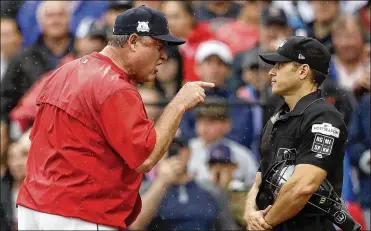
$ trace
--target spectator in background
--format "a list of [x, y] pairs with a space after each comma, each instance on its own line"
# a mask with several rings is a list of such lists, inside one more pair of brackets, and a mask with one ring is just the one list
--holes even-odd
[[9, 142], [9, 138], [7, 135], [7, 129], [8, 129], [7, 125], [5, 121], [0, 121], [0, 134], [1, 132], [0, 141], [0, 169], [1, 177], [2, 179], [7, 170], [6, 159], [6, 155], [7, 149]]
[[370, 34], [368, 33], [366, 40], [367, 38], [367, 40], [364, 46], [362, 58], [361, 59], [365, 69], [363, 77], [360, 81], [357, 82], [357, 86], [354, 91], [354, 94], [357, 98], [358, 99], [364, 95], [370, 93], [371, 77], [370, 70], [371, 66], [370, 47]]
[[15, 19], [13, 18], [1, 16], [1, 35], [0, 33], [1, 39], [0, 38], [1, 44], [1, 72], [0, 83], [2, 83], [3, 78], [8, 66], [8, 64], [12, 57], [18, 52], [19, 52], [22, 45], [23, 38], [18, 25]]
[[197, 179], [204, 180], [210, 180], [216, 182], [220, 181], [218, 174], [212, 174], [214, 169], [209, 169], [208, 162], [210, 155], [210, 151], [217, 148], [229, 149], [231, 157], [236, 165], [236, 168], [233, 172], [233, 180], [243, 182], [243, 183], [247, 189], [253, 184], [255, 177], [254, 171], [257, 171], [257, 162], [251, 151], [239, 144], [225, 137], [231, 129], [231, 119], [229, 115], [227, 106], [222, 104], [218, 98], [207, 98], [205, 102], [217, 104], [196, 109], [196, 130], [197, 136], [189, 141], [191, 152], [192, 153], [189, 165], [189, 170]]
[[[221, 143], [213, 146], [209, 150], [207, 164], [208, 162], [208, 169], [210, 173], [211, 178], [211, 182], [220, 187], [227, 190], [232, 181], [233, 181], [234, 173], [237, 168], [239, 164], [234, 155], [232, 155], [231, 150], [227, 145]], [[244, 183], [243, 181], [237, 180], [239, 182]]]
[[157, 79], [156, 77], [155, 82], [155, 88], [159, 90], [164, 97], [170, 100], [175, 96], [177, 92], [181, 89], [183, 81], [183, 60], [181, 55], [177, 47], [166, 47], [166, 51], [168, 58], [162, 65], [158, 67]]
[[142, 209], [138, 217], [133, 223], [128, 230], [146, 230], [148, 225], [153, 219], [156, 215], [158, 211], [160, 205], [163, 199], [167, 193], [168, 188], [177, 182], [179, 176], [182, 171], [181, 160], [178, 158], [163, 158], [156, 167], [157, 171], [156, 178], [153, 178], [153, 180], [148, 180], [145, 176], [141, 184], [140, 191], [142, 202], [142, 207], [147, 209]]
[[1, 12], [1, 16], [8, 17], [15, 19], [19, 9], [25, 1], [21, 0], [17, 1], [2, 1], [0, 2], [1, 6], [0, 8]]
[[241, 5], [235, 2], [231, 1], [204, 1], [202, 5], [196, 9], [195, 13], [198, 20], [203, 21], [207, 21], [209, 22], [212, 29], [214, 31], [220, 27], [220, 26], [229, 21], [237, 18], [241, 8]]
[[244, 207], [243, 205], [245, 201], [247, 192], [250, 191], [244, 181], [233, 179], [234, 175], [237, 168], [240, 163], [239, 162], [232, 153], [230, 148], [226, 145], [222, 143], [213, 146], [210, 150], [208, 156], [208, 166], [210, 173], [211, 177], [211, 181], [216, 185], [225, 190], [229, 198], [229, 202], [232, 213], [235, 220], [239, 227], [245, 230], [243, 218]]
[[371, 16], [370, 11], [371, 11], [370, 7], [371, 3], [371, 0], [368, 0], [366, 5], [359, 9], [357, 13], [361, 19], [364, 30], [365, 31], [369, 34], [370, 34], [370, 29], [371, 25], [370, 20]]
[[252, 104], [253, 127], [253, 141], [251, 149], [256, 157], [258, 158], [260, 157], [259, 150], [260, 144], [261, 134], [263, 127], [263, 108], [261, 105], [261, 96], [270, 84], [270, 78], [268, 74], [270, 66], [263, 62], [259, 58], [255, 52], [250, 52], [245, 55], [242, 65], [242, 81], [246, 84], [240, 87], [237, 91], [237, 97], [248, 102]]
[[[260, 20], [261, 24], [260, 31], [260, 40], [258, 45], [250, 49], [241, 52], [236, 55], [232, 67], [232, 76], [229, 82], [229, 86], [232, 91], [236, 91], [240, 87], [246, 85], [242, 80], [242, 73], [243, 69], [242, 66], [246, 56], [253, 57], [255, 56], [258, 57], [258, 54], [268, 52], [274, 52], [278, 47], [282, 41], [289, 37], [291, 33], [290, 28], [288, 24], [287, 18], [283, 10], [272, 6], [269, 6], [262, 9]], [[269, 93], [266, 97], [263, 93], [261, 96], [263, 101], [269, 96]]]
[[169, 28], [173, 35], [181, 38], [187, 41], [180, 48], [180, 52], [183, 58], [183, 81], [194, 81], [199, 80], [199, 76], [195, 73], [194, 67], [195, 63], [195, 54], [199, 44], [210, 39], [214, 38], [214, 35], [210, 29], [207, 23], [200, 23], [196, 18], [191, 4], [187, 2], [183, 1], [166, 1], [162, 3], [162, 10], [168, 19]]
[[12, 230], [12, 219], [13, 215], [12, 214], [12, 210], [11, 197], [10, 190], [6, 184], [5, 186], [3, 182], [0, 182], [0, 188], [1, 192], [0, 197], [1, 195], [0, 208], [0, 226], [2, 229], [3, 230]]
[[366, 227], [365, 227], [368, 231], [370, 228], [370, 195], [371, 191], [370, 182], [370, 149], [371, 145], [370, 122], [370, 109], [370, 94], [363, 96], [360, 102], [359, 107], [354, 113], [351, 122], [348, 127], [349, 135], [348, 148], [347, 148], [351, 163], [358, 170], [359, 184], [360, 189], [359, 192], [359, 198], [360, 204], [363, 210]]
[[258, 44], [259, 38], [260, 16], [261, 6], [262, 2], [258, 1], [246, 1], [240, 11], [238, 15], [237, 19], [226, 23], [216, 30], [215, 34], [217, 39], [227, 44], [231, 49], [233, 55], [244, 50], [249, 49]]
[[[237, 226], [233, 220], [231, 213], [228, 207], [228, 200], [222, 191], [217, 187], [208, 182], [199, 181], [193, 178], [191, 174], [187, 171], [187, 167], [191, 154], [189, 149], [187, 143], [177, 138], [175, 138], [169, 148], [168, 154], [161, 161], [158, 170], [158, 177], [154, 182], [146, 185], [141, 189], [143, 196], [143, 204], [149, 211], [142, 211], [138, 218], [130, 228], [134, 230], [144, 229], [151, 230], [216, 230], [237, 230]], [[158, 194], [153, 193], [157, 187]], [[150, 193], [152, 197], [149, 200]]]
[[308, 1], [303, 1], [293, 0], [291, 1], [272, 1], [272, 5], [283, 10], [287, 16], [288, 20], [288, 23], [292, 29], [292, 30], [296, 32], [295, 36], [296, 35], [299, 36], [304, 33], [306, 34], [306, 24], [312, 21], [313, 21], [314, 15], [313, 9], [310, 2]]
[[0, 161], [1, 189], [0, 212], [0, 227], [5, 230], [11, 230], [13, 220], [13, 209], [11, 201], [11, 193], [12, 177], [10, 174], [7, 164], [7, 153], [9, 141], [7, 134], [7, 125], [5, 121], [1, 121], [0, 142]]
[[[234, 102], [238, 101], [236, 94], [228, 89], [227, 80], [231, 71], [230, 67], [233, 61], [233, 58], [230, 50], [227, 45], [219, 41], [211, 40], [202, 43], [198, 48], [195, 59], [196, 59], [195, 71], [202, 81], [212, 82], [216, 86], [211, 90], [206, 90], [205, 92], [208, 97], [213, 96], [219, 97], [227, 102]], [[253, 134], [252, 133], [252, 116], [251, 107], [248, 105], [240, 106], [242, 105], [231, 105], [229, 108], [232, 123], [231, 130], [228, 134], [227, 137], [234, 141], [238, 142], [246, 147], [251, 148]], [[195, 129], [195, 111], [189, 111], [184, 114], [180, 127], [182, 137], [188, 140], [196, 136]]]
[[[60, 6], [60, 2], [54, 1], [26, 1], [19, 10], [17, 16], [17, 21], [19, 22], [22, 33], [24, 37], [24, 46], [28, 47], [35, 43], [38, 39], [40, 35], [43, 31], [43, 27], [40, 23], [38, 18], [40, 14], [40, 7], [46, 2], [50, 2], [50, 5]], [[69, 22], [68, 20], [69, 26], [68, 27], [70, 32], [75, 35], [77, 27], [80, 23], [80, 21], [86, 18], [97, 19], [101, 17], [106, 10], [109, 4], [109, 1], [68, 1], [67, 3], [69, 7], [70, 15]]]
[[145, 110], [149, 119], [156, 121], [158, 117], [159, 117], [162, 110], [162, 108], [158, 105], [154, 105], [152, 104], [157, 104], [161, 102], [162, 98], [160, 92], [156, 91], [158, 90], [154, 88], [150, 88], [142, 86], [138, 87], [138, 91], [143, 101], [145, 108]]
[[339, 0], [335, 0], [333, 1], [311, 1], [314, 11], [314, 20], [306, 25], [306, 30], [307, 28], [306, 34], [299, 34], [303, 36], [311, 37], [316, 39], [329, 49], [330, 52], [333, 53], [332, 41], [331, 36], [331, 28], [333, 23], [336, 18], [340, 13], [339, 6]]
[[42, 29], [42, 33], [35, 44], [19, 53], [11, 60], [2, 82], [1, 97], [1, 112], [8, 114], [15, 106], [19, 100], [32, 85], [35, 82], [46, 72], [55, 68], [61, 59], [67, 54], [72, 51], [74, 39], [72, 35], [68, 33], [68, 24], [70, 17], [70, 12], [68, 2], [57, 2], [45, 1], [40, 6], [38, 13], [38, 19]]
[[107, 38], [108, 34], [104, 27], [96, 21], [92, 20], [82, 20], [82, 22], [80, 23], [76, 32], [76, 39], [75, 39], [73, 52], [68, 55], [72, 56], [70, 60], [64, 61], [59, 64], [60, 66], [67, 62], [81, 57], [92, 53], [101, 51], [107, 44]]
[[20, 139], [16, 142], [11, 144], [9, 147], [7, 160], [9, 168], [14, 180], [11, 189], [11, 202], [13, 210], [13, 223], [16, 227], [17, 223], [17, 217], [16, 200], [18, 195], [19, 189], [22, 183], [26, 176], [26, 164], [29, 151], [31, 144], [29, 139], [30, 129], [28, 132], [24, 133]]
[[160, 0], [145, 1], [137, 0], [133, 0], [134, 6], [135, 7], [137, 7], [143, 5], [150, 7], [157, 10], [160, 10], [161, 6], [161, 4], [164, 2]]
[[354, 91], [362, 85], [364, 79], [370, 79], [370, 67], [362, 62], [365, 46], [365, 36], [361, 22], [359, 17], [352, 15], [340, 15], [333, 24], [332, 33], [335, 54], [332, 59], [330, 67], [330, 76], [338, 82], [340, 86], [349, 91]]
[[173, 47], [169, 46], [165, 48], [168, 59], [163, 61], [162, 65], [158, 66], [158, 70], [157, 77], [154, 81], [147, 83], [145, 85], [156, 88], [161, 94], [165, 99], [171, 100], [175, 95], [179, 91], [183, 84], [183, 59], [179, 51], [178, 47]]
[[108, 35], [112, 35], [112, 32], [116, 17], [121, 13], [131, 8], [132, 8], [133, 4], [132, 1], [123, 1], [117, 0], [119, 1], [110, 1], [106, 12], [102, 15], [103, 23], [104, 25]]

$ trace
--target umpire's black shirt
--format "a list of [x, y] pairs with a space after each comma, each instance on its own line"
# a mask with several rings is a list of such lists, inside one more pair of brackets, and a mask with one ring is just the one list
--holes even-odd
[[[348, 135], [346, 126], [343, 121], [342, 116], [333, 105], [328, 103], [322, 98], [320, 90], [305, 96], [299, 100], [293, 110], [289, 112], [288, 104], [284, 103], [268, 122], [263, 131], [261, 147], [261, 155], [260, 170], [263, 177], [272, 165], [277, 161], [277, 157], [283, 153], [287, 149], [295, 149], [296, 153], [296, 164], [309, 164], [317, 166], [327, 171], [327, 178], [334, 188], [337, 194], [341, 196], [343, 177], [343, 163], [345, 144]], [[303, 226], [298, 224], [291, 228], [302, 230], [304, 228], [310, 230], [310, 223]], [[331, 230], [333, 227], [329, 227], [321, 230]], [[292, 222], [294, 218], [286, 222]], [[327, 221], [325, 226], [329, 225]], [[273, 230], [279, 230], [278, 227]], [[300, 212], [297, 216], [301, 215]], [[300, 229], [297, 225], [301, 226]]]

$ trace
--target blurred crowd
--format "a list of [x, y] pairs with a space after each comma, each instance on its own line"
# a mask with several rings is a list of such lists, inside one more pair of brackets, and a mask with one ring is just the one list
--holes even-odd
[[131, 7], [146, 5], [160, 10], [167, 16], [170, 30], [174, 35], [187, 41], [183, 46], [166, 48], [169, 59], [160, 66], [156, 81], [137, 85], [149, 118], [156, 120], [161, 113], [162, 108], [177, 92], [185, 82], [199, 80], [213, 82], [216, 88], [207, 91], [206, 106], [199, 107], [185, 114], [177, 134], [166, 156], [153, 171], [145, 175], [142, 184], [143, 210], [130, 230], [211, 230], [215, 229], [234, 230], [245, 227], [243, 215], [245, 197], [255, 179], [255, 175], [259, 165], [259, 145], [261, 132], [265, 123], [284, 99], [271, 94], [269, 73], [270, 67], [258, 58], [258, 53], [274, 51], [287, 38], [292, 35], [308, 36], [315, 38], [325, 45], [333, 55], [328, 78], [321, 86], [323, 97], [342, 113], [349, 132], [344, 167], [344, 181], [342, 197], [346, 202], [353, 217], [366, 229], [370, 228], [370, 1], [164, 1], [1, 1], [1, 200], [0, 217], [3, 228], [16, 229], [17, 213], [15, 202], [19, 188], [25, 176], [27, 158], [30, 142], [28, 138], [37, 110], [36, 98], [52, 72], [59, 67], [70, 61], [100, 50], [107, 45], [107, 36], [111, 35], [116, 16]]

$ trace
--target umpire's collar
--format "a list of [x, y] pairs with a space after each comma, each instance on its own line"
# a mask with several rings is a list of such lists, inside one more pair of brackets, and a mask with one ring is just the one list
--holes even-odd
[[[321, 91], [319, 88], [318, 90], [307, 95], [303, 97], [298, 101], [293, 110], [283, 116], [284, 117], [295, 116], [302, 115], [303, 113], [311, 104], [320, 100], [323, 100], [322, 96]], [[286, 102], [279, 108], [280, 109], [277, 111], [282, 112], [289, 110], [289, 107]]]

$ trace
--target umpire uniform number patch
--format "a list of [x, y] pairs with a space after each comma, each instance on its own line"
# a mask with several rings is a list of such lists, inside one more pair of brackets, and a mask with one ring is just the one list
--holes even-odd
[[316, 157], [322, 158], [322, 154], [325, 155], [330, 155], [331, 153], [334, 142], [334, 138], [330, 137], [320, 134], [316, 134], [312, 146], [311, 150], [321, 155], [316, 155]]

